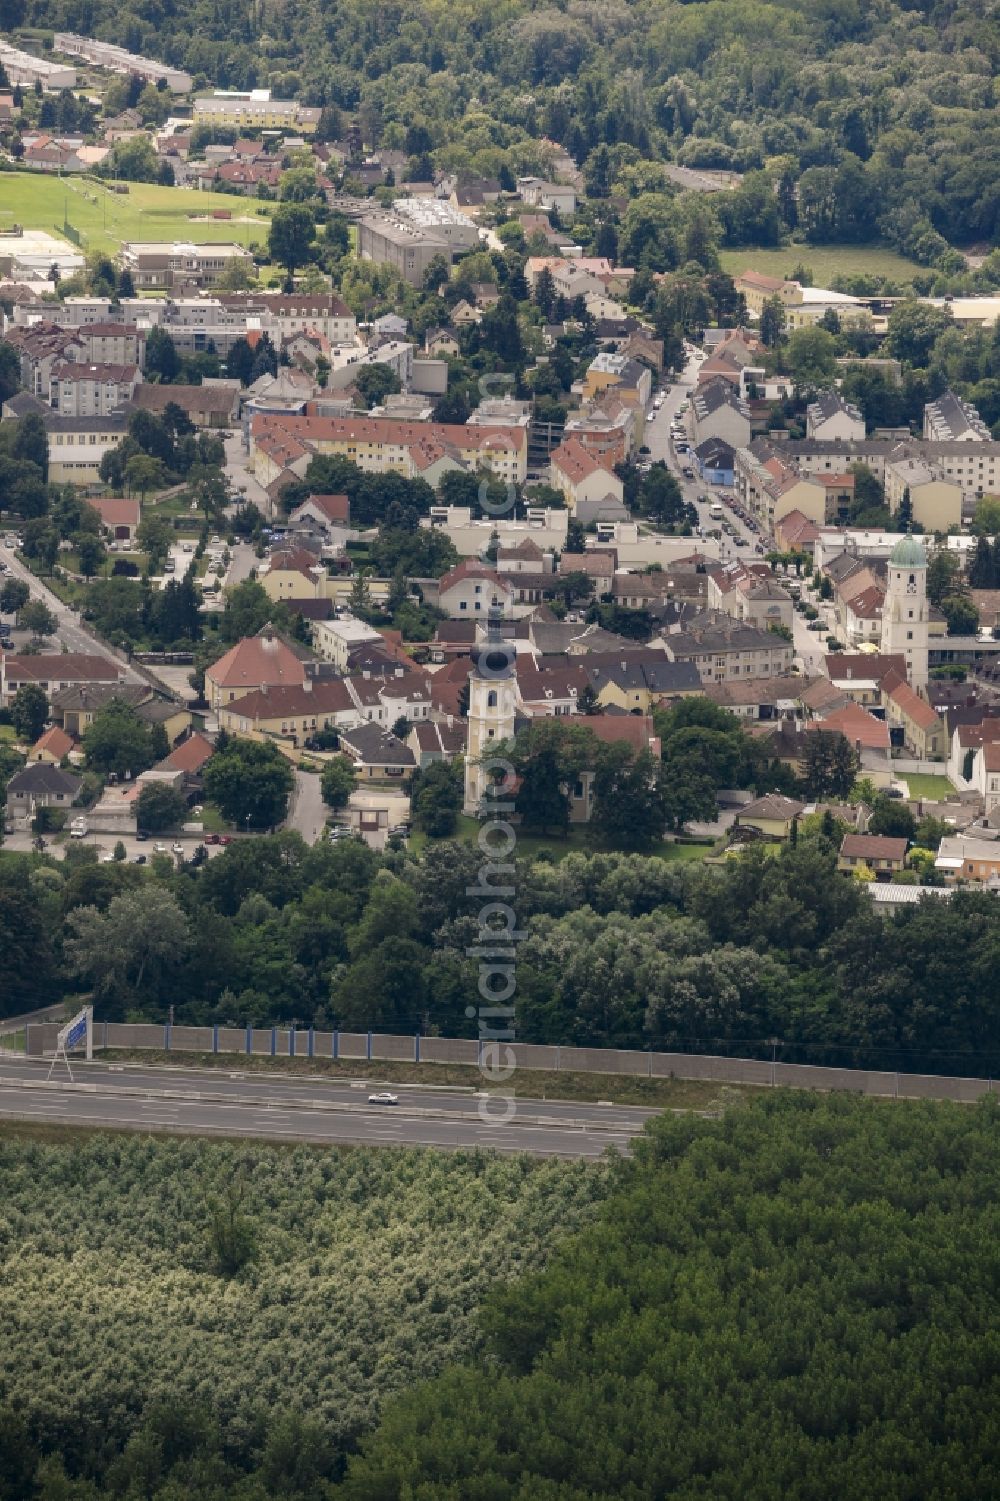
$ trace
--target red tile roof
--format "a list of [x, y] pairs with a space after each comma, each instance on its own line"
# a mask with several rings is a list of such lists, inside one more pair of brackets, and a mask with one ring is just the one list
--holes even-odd
[[303, 684], [289, 684], [252, 692], [224, 706], [225, 710], [252, 721], [273, 719], [297, 715], [319, 715], [355, 710], [356, 706], [345, 681], [340, 678], [314, 683], [310, 689]]
[[141, 518], [139, 499], [114, 497], [108, 498], [91, 498], [86, 502], [98, 512], [102, 522], [106, 527], [127, 526], [137, 528]]
[[350, 510], [350, 505], [348, 496], [344, 494], [311, 494], [308, 499], [312, 504], [326, 516], [329, 521], [345, 523], [349, 522]]
[[888, 749], [890, 742], [889, 728], [885, 722], [874, 717], [859, 705], [851, 703], [833, 711], [821, 720], [813, 720], [804, 727], [808, 731], [822, 730], [842, 733], [852, 746], [859, 744], [864, 748], [875, 749]]
[[303, 661], [267, 626], [259, 635], [242, 639], [206, 671], [206, 677], [221, 689], [244, 689], [248, 691], [264, 686], [275, 687], [302, 684], [305, 674]]
[[846, 834], [843, 839], [840, 851], [841, 857], [869, 860], [897, 860], [901, 862], [905, 859], [908, 841], [904, 838], [863, 834]]
[[34, 745], [31, 752], [32, 756], [45, 752], [60, 760], [73, 749], [73, 740], [61, 727], [53, 725], [44, 732]]
[[4, 674], [8, 683], [17, 682], [60, 682], [64, 683], [85, 682], [118, 682], [124, 677], [124, 670], [120, 665], [96, 654], [74, 653], [47, 653], [27, 656], [7, 654], [4, 659]]
[[911, 719], [918, 727], [926, 731], [932, 730], [940, 724], [939, 716], [932, 706], [919, 696], [907, 682], [901, 682], [892, 687], [888, 694], [889, 698], [907, 718]]
[[176, 747], [166, 759], [172, 767], [190, 773], [197, 773], [214, 754], [214, 746], [207, 738], [196, 732]]

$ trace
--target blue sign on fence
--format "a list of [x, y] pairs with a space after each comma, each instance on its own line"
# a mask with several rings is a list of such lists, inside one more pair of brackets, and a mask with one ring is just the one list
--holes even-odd
[[82, 1013], [71, 1025], [66, 1035], [64, 1045], [68, 1049], [76, 1046], [86, 1039], [87, 1031], [87, 1018], [86, 1013]]

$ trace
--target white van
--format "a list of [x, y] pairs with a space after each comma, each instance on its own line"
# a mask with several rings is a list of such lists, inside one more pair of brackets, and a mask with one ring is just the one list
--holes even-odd
[[88, 826], [86, 820], [81, 817], [77, 817], [71, 822], [70, 829], [70, 837], [73, 839], [82, 839], [86, 837], [88, 832]]

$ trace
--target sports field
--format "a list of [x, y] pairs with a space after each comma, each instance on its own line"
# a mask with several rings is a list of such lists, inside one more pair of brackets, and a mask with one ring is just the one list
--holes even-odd
[[[96, 179], [80, 177], [50, 177], [25, 173], [0, 173], [0, 231], [18, 222], [25, 228], [61, 232], [65, 213], [71, 225], [81, 233], [81, 250], [116, 252], [122, 241], [188, 240], [195, 242], [234, 241], [243, 245], [266, 244], [269, 220], [259, 217], [260, 206], [255, 200], [188, 189], [130, 182], [128, 194], [115, 194]], [[212, 220], [211, 212], [222, 208], [233, 214], [232, 220]]]
[[855, 245], [812, 247], [796, 243], [781, 249], [722, 250], [719, 259], [724, 270], [733, 276], [749, 268], [765, 275], [789, 277], [794, 268], [801, 264], [811, 269], [814, 286], [829, 287], [837, 275], [878, 275], [893, 279], [903, 285], [908, 284], [914, 274], [924, 268], [887, 248]]

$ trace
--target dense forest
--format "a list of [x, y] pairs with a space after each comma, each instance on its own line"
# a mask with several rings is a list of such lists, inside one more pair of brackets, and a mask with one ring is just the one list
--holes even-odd
[[998, 1110], [778, 1093], [748, 1104], [736, 1095], [712, 1117], [666, 1115], [651, 1125], [632, 1160], [574, 1166], [476, 1154], [296, 1150], [99, 1137], [58, 1147], [7, 1139], [0, 1147], [3, 1348], [0, 1352], [0, 1496], [16, 1501], [93, 1501], [106, 1496], [171, 1501], [591, 1501], [768, 1501], [778, 1495], [821, 1501], [922, 1501], [930, 1497], [969, 1501], [994, 1494], [998, 1448], [995, 1316]]
[[555, 1241], [588, 1221], [611, 1182], [606, 1167], [461, 1152], [285, 1149], [255, 1145], [96, 1137], [58, 1146], [7, 1139], [0, 1142], [0, 1323], [0, 1496], [5, 1501], [84, 1501], [97, 1493], [138, 1498], [303, 1497], [322, 1496], [388, 1397], [474, 1353], [482, 1342], [476, 1314], [487, 1288], [539, 1268]]
[[[582, 168], [593, 196], [619, 190], [629, 197], [666, 187], [662, 163], [774, 175], [785, 223], [816, 242], [868, 241], [875, 233], [929, 265], [954, 245], [966, 245], [995, 236], [1000, 208], [996, 80], [1000, 40], [989, 0], [892, 0], [876, 7], [853, 0], [712, 0], [688, 5], [669, 0], [574, 0], [562, 6], [516, 0], [489, 6], [478, 0], [426, 0], [420, 4], [303, 0], [179, 0], [153, 5], [94, 0], [6, 0], [3, 26], [64, 27], [117, 41], [193, 71], [198, 86], [265, 87], [328, 107], [323, 128], [335, 135], [344, 112], [359, 118], [365, 143], [404, 150], [418, 174], [433, 166], [494, 176], [547, 166], [546, 139], [565, 148]], [[779, 232], [778, 216], [758, 197], [756, 210], [751, 196], [734, 216], [729, 243], [761, 243], [762, 227]]]
[[[559, 863], [537, 858], [516, 861], [514, 906], [523, 931], [516, 969], [516, 1035], [521, 1041], [666, 1049], [769, 1057], [776, 1037], [782, 1059], [977, 1076], [1000, 1072], [1000, 939], [993, 893], [960, 890], [947, 902], [929, 898], [889, 919], [875, 912], [864, 886], [836, 872], [838, 837], [827, 839], [820, 820], [772, 858], [759, 848], [716, 867], [620, 853], [570, 853]], [[460, 841], [431, 842], [418, 860], [400, 851], [377, 856], [356, 840], [307, 847], [296, 833], [242, 839], [206, 865], [176, 869], [169, 857], [155, 857], [151, 867], [8, 855], [0, 856], [0, 940], [5, 964], [3, 1008], [12, 1015], [74, 992], [92, 995], [99, 1019], [166, 1019], [171, 1005], [178, 1023], [287, 1024], [474, 1036], [466, 1007], [476, 993], [480, 906], [466, 894], [477, 885], [483, 857]]]
[[995, 1107], [901, 1107], [787, 1094], [728, 1114], [718, 1122], [662, 1117], [596, 1225], [564, 1244], [545, 1273], [493, 1296], [486, 1312], [490, 1357], [478, 1367], [459, 1369], [397, 1400], [342, 1490], [351, 1501], [765, 1501], [806, 1496], [812, 1501], [916, 1501], [931, 1497], [967, 1501], [995, 1494], [998, 1456], [995, 1312], [998, 1115]]

